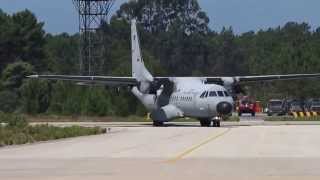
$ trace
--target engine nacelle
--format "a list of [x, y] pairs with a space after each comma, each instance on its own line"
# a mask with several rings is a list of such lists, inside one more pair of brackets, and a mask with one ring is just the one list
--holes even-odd
[[143, 81], [139, 83], [138, 88], [141, 93], [145, 94], [149, 94], [151, 83], [146, 81]]
[[178, 117], [182, 117], [184, 116], [182, 111], [180, 109], [173, 105], [170, 104], [165, 106], [159, 109], [155, 110], [151, 113], [151, 117], [154, 121], [161, 122], [166, 122], [174, 118]]
[[161, 87], [162, 83], [157, 81], [150, 82], [146, 81], [142, 81], [144, 82], [140, 82], [138, 86], [139, 91], [144, 94], [156, 94], [157, 92]]
[[243, 93], [241, 94], [246, 94], [246, 93], [243, 89], [239, 83], [239, 79], [231, 77], [224, 77], [223, 79], [222, 77], [223, 85], [229, 92], [230, 93], [235, 97], [238, 94]]

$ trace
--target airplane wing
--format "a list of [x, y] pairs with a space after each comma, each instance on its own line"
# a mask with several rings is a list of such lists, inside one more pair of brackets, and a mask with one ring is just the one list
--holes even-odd
[[208, 83], [222, 83], [226, 82], [235, 83], [239, 82], [240, 83], [257, 82], [266, 81], [285, 80], [292, 80], [305, 79], [316, 78], [320, 78], [320, 73], [315, 73], [317, 74], [297, 74], [279, 75], [270, 75], [252, 76], [244, 76], [226, 77], [206, 77]]
[[111, 86], [134, 86], [138, 84], [138, 83], [135, 78], [131, 77], [120, 77], [100, 76], [79, 76], [59, 75], [32, 75], [30, 76], [26, 76], [29, 78], [34, 78], [52, 80], [57, 80], [70, 81], [75, 82], [81, 85], [90, 85], [97, 84]]
[[[135, 86], [139, 85], [136, 79], [132, 77], [122, 77], [100, 76], [82, 76], [60, 75], [32, 75], [27, 78], [35, 78], [51, 80], [58, 80], [71, 81], [76, 82], [81, 85], [90, 85], [94, 84], [112, 86]], [[273, 75], [251, 76], [246, 76], [224, 77], [199, 77], [199, 79], [206, 79], [206, 82], [209, 83], [223, 84], [227, 83], [228, 84], [239, 83], [260, 82], [264, 81], [287, 80], [307, 79], [314, 78], [320, 78], [320, 73], [315, 74], [300, 74], [278, 75]], [[155, 80], [169, 81], [170, 77], [155, 77]]]

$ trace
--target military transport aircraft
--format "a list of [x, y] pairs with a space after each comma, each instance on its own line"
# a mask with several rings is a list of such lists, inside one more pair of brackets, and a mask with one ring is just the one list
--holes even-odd
[[201, 126], [209, 127], [212, 121], [214, 127], [220, 127], [220, 120], [232, 114], [234, 102], [233, 95], [239, 93], [241, 83], [261, 81], [284, 80], [311, 78], [315, 78], [320, 77], [320, 74], [301, 74], [279, 75], [249, 76], [223, 77], [153, 77], [147, 69], [144, 64], [139, 45], [139, 41], [136, 24], [136, 20], [132, 20], [131, 25], [132, 60], [132, 77], [91, 76], [48, 75], [32, 75], [27, 77], [32, 78], [36, 78], [54, 80], [59, 80], [72, 81], [84, 84], [95, 84], [113, 87], [130, 87], [132, 92], [143, 104], [151, 114], [154, 126], [162, 126], [164, 122], [167, 122], [180, 117], [192, 117], [197, 118], [200, 122]]

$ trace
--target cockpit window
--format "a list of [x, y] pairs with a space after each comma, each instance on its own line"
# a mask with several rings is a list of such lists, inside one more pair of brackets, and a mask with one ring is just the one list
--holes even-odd
[[223, 91], [216, 91], [218, 92], [218, 96], [221, 97], [223, 97], [224, 96]]
[[210, 97], [216, 97], [217, 95], [217, 93], [215, 91], [211, 91], [209, 94]]
[[207, 98], [209, 93], [208, 92], [207, 90], [204, 96], [206, 98]]
[[200, 98], [204, 98], [206, 92], [203, 92], [200, 96]]
[[224, 95], [227, 97], [229, 97], [230, 96], [228, 92], [226, 91], [224, 91]]

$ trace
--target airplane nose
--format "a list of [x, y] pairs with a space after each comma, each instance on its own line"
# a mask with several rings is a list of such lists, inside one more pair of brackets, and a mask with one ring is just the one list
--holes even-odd
[[220, 102], [217, 106], [217, 112], [222, 115], [227, 115], [231, 113], [232, 113], [232, 104], [231, 104], [228, 102]]

